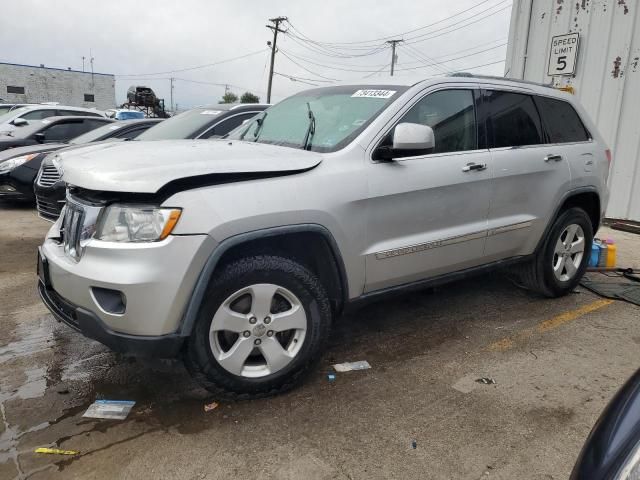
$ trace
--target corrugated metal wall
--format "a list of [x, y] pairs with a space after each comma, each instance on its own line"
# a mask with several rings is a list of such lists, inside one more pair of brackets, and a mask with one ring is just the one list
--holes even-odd
[[[512, 12], [505, 72], [505, 76], [546, 83], [554, 82], [557, 86], [571, 86], [613, 151], [614, 159], [610, 181], [611, 196], [606, 216], [640, 221], [640, 6], [636, 0], [514, 0]], [[552, 36], [579, 31], [580, 43], [575, 76], [553, 77], [546, 76]]]

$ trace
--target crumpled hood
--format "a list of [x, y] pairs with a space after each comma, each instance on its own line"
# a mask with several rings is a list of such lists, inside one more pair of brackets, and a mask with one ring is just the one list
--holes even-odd
[[232, 174], [293, 172], [306, 170], [316, 166], [323, 160], [320, 154], [299, 149], [239, 141], [217, 140], [167, 140], [163, 141], [134, 141], [119, 143], [98, 144], [55, 154], [63, 169], [63, 180], [71, 185], [91, 190], [117, 192], [142, 193], [155, 193], [170, 182], [219, 174]]

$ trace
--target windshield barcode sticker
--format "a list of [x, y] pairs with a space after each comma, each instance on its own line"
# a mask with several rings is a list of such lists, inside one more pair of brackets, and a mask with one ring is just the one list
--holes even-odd
[[358, 90], [351, 96], [357, 98], [382, 98], [384, 99], [392, 97], [397, 91], [391, 90]]

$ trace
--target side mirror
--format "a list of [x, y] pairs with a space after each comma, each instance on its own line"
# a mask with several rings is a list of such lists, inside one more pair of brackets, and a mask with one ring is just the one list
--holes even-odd
[[395, 127], [393, 137], [393, 149], [397, 151], [412, 151], [427, 153], [435, 147], [435, 141], [433, 129], [429, 126], [421, 124], [411, 123], [400, 123]]
[[426, 125], [411, 123], [399, 123], [393, 131], [392, 146], [380, 146], [374, 153], [373, 160], [388, 161], [398, 158], [428, 154], [432, 152], [435, 146], [435, 141], [433, 129]]
[[34, 139], [39, 143], [44, 143], [46, 138], [44, 133], [40, 132], [34, 135]]
[[15, 126], [19, 127], [23, 126], [28, 125], [29, 122], [23, 118], [16, 118], [10, 123], [13, 124]]

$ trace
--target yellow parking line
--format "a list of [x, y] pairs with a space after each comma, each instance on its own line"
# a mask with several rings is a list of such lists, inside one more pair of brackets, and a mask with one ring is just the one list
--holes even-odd
[[540, 323], [535, 327], [524, 330], [512, 336], [503, 338], [489, 345], [487, 349], [491, 351], [505, 351], [511, 349], [515, 344], [528, 338], [537, 333], [540, 334], [548, 332], [591, 312], [600, 309], [613, 303], [613, 300], [605, 299], [601, 299], [588, 304], [582, 307], [562, 313]]

